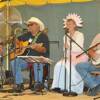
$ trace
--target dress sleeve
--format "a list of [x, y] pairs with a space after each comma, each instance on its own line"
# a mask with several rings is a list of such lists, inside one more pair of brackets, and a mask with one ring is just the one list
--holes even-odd
[[[74, 42], [72, 42], [72, 50], [73, 52], [81, 52], [83, 50], [80, 47], [84, 48], [84, 36], [83, 33], [79, 33], [76, 35], [75, 39], [74, 39], [76, 43], [78, 43], [76, 44]], [[79, 44], [77, 45], [77, 44]], [[80, 45], [78, 46], [78, 45]], [[81, 46], [79, 47], [79, 46]]]

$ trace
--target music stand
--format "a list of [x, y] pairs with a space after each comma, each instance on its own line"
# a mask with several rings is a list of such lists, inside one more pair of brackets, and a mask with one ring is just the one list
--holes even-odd
[[[39, 63], [37, 64], [41, 63], [48, 64], [46, 63], [51, 64], [52, 62], [52, 60], [48, 58], [41, 56], [17, 56], [17, 57], [22, 59], [26, 61], [27, 62], [32, 64], [33, 63]], [[40, 69], [38, 65], [37, 73], [37, 77], [38, 75], [37, 80], [38, 85], [40, 83], [39, 80], [39, 71]], [[39, 92], [41, 92], [43, 95], [42, 87], [41, 90]], [[36, 95], [37, 93], [38, 91], [36, 91]]]

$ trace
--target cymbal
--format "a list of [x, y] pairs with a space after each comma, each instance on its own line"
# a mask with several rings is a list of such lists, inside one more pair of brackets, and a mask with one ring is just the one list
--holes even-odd
[[[2, 15], [0, 19], [0, 21], [2, 17], [2, 21], [7, 21], [7, 23], [10, 24], [20, 23], [21, 25], [22, 21], [22, 18], [20, 12], [14, 7], [10, 6], [7, 8], [6, 6], [2, 8], [1, 11]], [[7, 20], [7, 19], [8, 19], [9, 20]]]
[[2, 35], [6, 37], [4, 38], [9, 38], [7, 36], [9, 35], [13, 32], [14, 28], [12, 26], [15, 24], [22, 24], [22, 18], [20, 12], [14, 7], [9, 7], [7, 10], [7, 7], [3, 7], [0, 11], [0, 33], [1, 37]]

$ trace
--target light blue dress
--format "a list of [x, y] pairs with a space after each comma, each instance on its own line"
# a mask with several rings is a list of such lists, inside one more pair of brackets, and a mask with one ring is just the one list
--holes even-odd
[[[70, 77], [69, 79], [70, 75], [69, 77], [70, 73], [70, 61], [69, 56], [70, 58], [69, 53], [69, 48], [67, 51], [67, 58], [68, 58], [66, 63], [65, 65], [65, 61], [66, 60], [62, 59], [56, 63], [55, 67], [54, 68], [54, 72], [53, 81], [51, 89], [57, 88], [61, 88], [59, 89], [63, 90], [65, 89], [64, 85], [65, 87], [64, 83], [65, 85], [65, 67], [66, 69], [66, 88], [69, 92], [69, 83], [70, 79], [69, 81]], [[77, 71], [76, 72], [76, 68], [75, 65], [79, 62], [84, 62], [88, 60], [87, 56], [85, 55], [80, 58], [79, 57], [79, 61], [75, 60], [76, 59], [76, 55], [80, 54], [82, 51], [76, 44], [72, 43], [72, 53], [71, 51], [72, 57], [71, 72], [71, 91], [75, 92], [79, 94], [82, 94], [83, 93], [84, 83], [81, 77]], [[84, 42], [84, 38], [83, 34], [78, 31], [77, 30], [72, 38], [82, 47], [83, 47]], [[67, 42], [69, 46], [69, 39], [67, 39]]]

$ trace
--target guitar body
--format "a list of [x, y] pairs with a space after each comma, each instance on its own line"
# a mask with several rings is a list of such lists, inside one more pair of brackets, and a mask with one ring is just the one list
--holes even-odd
[[[16, 45], [16, 48], [15, 48], [16, 49], [10, 52], [10, 55], [9, 55], [10, 56], [9, 58], [10, 58], [10, 60], [12, 60], [18, 56], [20, 55], [27, 55], [28, 52], [28, 50], [31, 50], [30, 52], [32, 51], [32, 54], [35, 54], [33, 56], [40, 56], [43, 53], [44, 50], [43, 49], [44, 49], [44, 47], [42, 47], [43, 46], [43, 43], [34, 43], [29, 45], [29, 41], [19, 41], [19, 40], [16, 40], [16, 44], [15, 45]], [[31, 49], [28, 48], [31, 48]], [[32, 49], [32, 50], [31, 50]]]
[[25, 52], [26, 48], [23, 48], [28, 46], [28, 41], [22, 41], [16, 40], [16, 42], [15, 46], [16, 44], [15, 48], [16, 46], [15, 50], [11, 51], [9, 55], [10, 60], [12, 60], [18, 56], [19, 55], [21, 55]]

